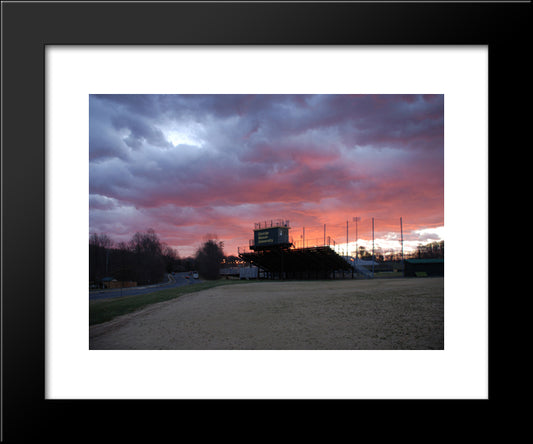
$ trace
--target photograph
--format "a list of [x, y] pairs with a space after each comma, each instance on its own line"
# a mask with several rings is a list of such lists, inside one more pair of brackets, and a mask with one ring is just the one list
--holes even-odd
[[444, 94], [421, 94], [198, 94], [95, 94], [89, 96], [89, 320], [91, 349], [354, 350], [444, 349]]
[[[334, 403], [364, 426], [379, 407], [379, 419], [396, 432], [415, 418], [425, 424], [438, 415], [459, 418], [460, 430], [478, 434], [487, 419], [509, 407], [507, 379], [499, 367], [509, 353], [496, 339], [507, 336], [502, 321], [514, 306], [494, 291], [495, 282], [507, 275], [500, 254], [504, 242], [490, 243], [498, 229], [511, 226], [496, 202], [528, 139], [529, 113], [516, 111], [528, 103], [531, 1], [234, 1], [12, 1], [2, 2], [2, 190], [0, 442], [73, 442], [73, 429], [92, 442], [167, 442], [179, 425], [236, 417], [255, 401], [303, 401], [320, 415]], [[427, 440], [426, 431], [411, 429], [421, 439]], [[507, 427], [504, 420], [490, 426]]]

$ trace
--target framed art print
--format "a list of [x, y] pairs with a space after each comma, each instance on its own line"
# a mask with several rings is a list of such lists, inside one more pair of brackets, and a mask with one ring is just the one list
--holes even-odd
[[[96, 415], [114, 421], [107, 433], [112, 437], [165, 438], [171, 427], [123, 429], [123, 421], [171, 424], [178, 411], [186, 418], [211, 405], [205, 401], [300, 400], [385, 401], [475, 400], [485, 407], [499, 392], [488, 369], [498, 354], [490, 342], [502, 305], [489, 289], [495, 278], [489, 263], [489, 216], [503, 217], [489, 202], [490, 179], [507, 168], [506, 158], [493, 162], [494, 147], [523, 145], [525, 117], [511, 112], [525, 94], [506, 94], [503, 85], [525, 85], [529, 2], [251, 2], [3, 2], [2, 233], [2, 441], [42, 437], [68, 440], [66, 421], [98, 440], [99, 430], [89, 425]], [[224, 287], [209, 287], [208, 270], [199, 262], [203, 245], [223, 249], [227, 270], [244, 262], [257, 276], [223, 274]], [[138, 255], [143, 241], [160, 249], [156, 265]], [[167, 285], [157, 297], [130, 293], [163, 282]], [[270, 285], [264, 293], [242, 291], [257, 284]], [[353, 286], [340, 295], [325, 294], [342, 285]], [[198, 284], [206, 290], [173, 296]], [[304, 269], [291, 262], [295, 256], [309, 265]], [[404, 295], [401, 282], [413, 287]], [[166, 318], [148, 317], [159, 310]]]

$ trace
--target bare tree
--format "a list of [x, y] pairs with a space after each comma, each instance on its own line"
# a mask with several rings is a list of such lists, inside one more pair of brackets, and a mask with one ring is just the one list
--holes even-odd
[[165, 265], [162, 254], [163, 246], [154, 230], [150, 228], [145, 232], [138, 232], [134, 234], [129, 244], [130, 251], [134, 254], [135, 258], [134, 270], [138, 280], [138, 282], [146, 284], [152, 283], [156, 283], [162, 280], [165, 272]]
[[98, 286], [101, 286], [101, 280], [109, 273], [110, 254], [113, 243], [110, 237], [105, 234], [92, 233], [89, 238], [89, 281]]
[[113, 244], [113, 242], [110, 237], [105, 234], [100, 234], [94, 233], [90, 235], [89, 240], [89, 245], [91, 245], [100, 248], [108, 248], [106, 249], [112, 248]]

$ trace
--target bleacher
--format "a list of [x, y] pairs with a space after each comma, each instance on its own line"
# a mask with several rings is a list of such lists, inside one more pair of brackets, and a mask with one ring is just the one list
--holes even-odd
[[353, 267], [341, 256], [328, 246], [322, 246], [318, 247], [313, 247], [296, 249], [276, 248], [271, 248], [267, 250], [240, 253], [239, 257], [250, 264], [254, 265], [269, 273], [271, 278], [294, 279], [322, 279], [335, 277], [336, 272], [352, 271]]

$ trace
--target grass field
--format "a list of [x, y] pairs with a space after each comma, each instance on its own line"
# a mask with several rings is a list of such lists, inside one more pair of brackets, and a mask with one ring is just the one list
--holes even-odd
[[118, 297], [109, 299], [102, 299], [89, 301], [89, 325], [94, 325], [109, 321], [118, 316], [124, 315], [141, 309], [149, 305], [174, 299], [183, 295], [225, 285], [244, 283], [245, 281], [218, 280], [199, 283], [192, 285], [156, 291], [152, 293], [140, 295]]

